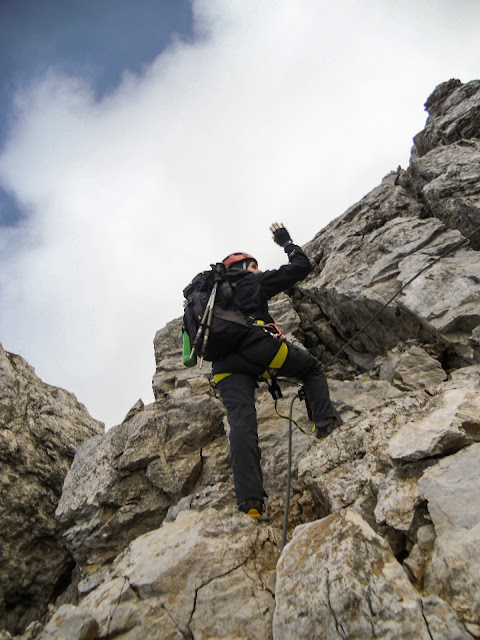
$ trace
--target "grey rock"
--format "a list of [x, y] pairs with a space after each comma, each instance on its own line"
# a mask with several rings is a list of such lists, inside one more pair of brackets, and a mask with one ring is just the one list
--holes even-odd
[[409, 572], [409, 576], [415, 586], [421, 591], [424, 586], [424, 577], [426, 568], [431, 561], [436, 536], [433, 525], [428, 524], [419, 527], [415, 532], [416, 540], [411, 549], [408, 555], [403, 562], [403, 566]]
[[434, 640], [471, 640], [472, 636], [461, 622], [453, 609], [446, 602], [435, 596], [430, 596], [422, 599], [423, 613], [425, 617], [431, 636]]
[[[426, 321], [433, 332], [439, 332], [446, 344], [457, 351], [466, 363], [474, 363], [478, 358], [477, 346], [471, 339], [472, 332], [480, 322], [480, 263], [478, 253], [466, 248], [458, 248], [453, 255], [445, 257], [412, 283], [401, 295], [399, 302], [416, 315]], [[429, 263], [432, 253], [428, 253], [405, 258], [400, 264], [400, 279], [405, 283]], [[456, 235], [458, 232], [449, 232]]]
[[174, 522], [166, 523], [160, 528], [137, 538], [114, 563], [110, 579], [86, 597], [80, 606], [84, 610], [92, 613], [99, 622], [101, 636], [127, 633], [131, 640], [158, 637], [169, 639], [191, 637], [202, 639], [213, 638], [244, 637], [261, 640], [270, 638], [270, 631], [274, 600], [267, 586], [269, 574], [274, 568], [278, 555], [274, 553], [275, 541], [271, 537], [272, 533], [261, 528], [247, 516], [230, 509], [221, 513], [211, 508], [201, 512], [183, 511]]
[[461, 611], [466, 621], [480, 626], [480, 601], [478, 591], [480, 577], [480, 444], [474, 444], [454, 455], [442, 459], [434, 466], [426, 470], [419, 482], [419, 487], [428, 502], [428, 507], [437, 535], [434, 546], [432, 560], [426, 569], [425, 582], [426, 588], [432, 593], [440, 596], [454, 607], [457, 611]]
[[[378, 312], [378, 318], [351, 345], [351, 349], [360, 353], [380, 354], [397, 346], [400, 341], [419, 340], [424, 343], [436, 339], [472, 363], [480, 358], [476, 343], [470, 339], [472, 332], [479, 323], [480, 295], [478, 253], [467, 247], [458, 249], [450, 257], [444, 258], [409, 284], [400, 294], [394, 304], [381, 311], [383, 305], [418, 273], [447, 250], [455, 246], [462, 237], [457, 231], [446, 230], [437, 219], [424, 220], [404, 214], [400, 217], [388, 219], [389, 212], [384, 213], [385, 218], [378, 220], [378, 227], [371, 231], [364, 228], [370, 206], [369, 199], [380, 196], [374, 190], [367, 198], [359, 216], [349, 219], [348, 213], [327, 227], [323, 234], [307, 246], [313, 258], [326, 244], [332, 253], [322, 257], [322, 268], [298, 286], [302, 294], [316, 301], [338, 335], [349, 341]], [[401, 188], [387, 183], [384, 187], [386, 201], [395, 200], [396, 191]], [[323, 345], [331, 352], [341, 344], [328, 342]], [[343, 221], [346, 227], [342, 234], [335, 233]], [[324, 340], [324, 334], [317, 332], [318, 341]]]
[[[402, 179], [402, 183], [407, 184], [416, 192], [417, 196], [423, 200], [426, 212], [443, 221], [447, 227], [459, 230], [464, 236], [470, 236], [479, 225], [479, 213], [480, 199], [478, 195], [478, 187], [480, 180], [480, 172], [478, 166], [480, 150], [479, 140], [463, 140], [448, 146], [444, 146], [434, 149], [421, 158], [413, 159], [410, 166]], [[480, 240], [477, 233], [471, 237], [471, 244], [477, 251], [480, 247]]]
[[427, 100], [425, 106], [430, 114], [425, 127], [414, 139], [416, 154], [421, 157], [439, 145], [448, 145], [460, 140], [468, 140], [474, 138], [480, 138], [480, 81], [475, 80], [464, 85], [459, 80], [453, 79], [438, 86]]
[[425, 502], [425, 497], [418, 484], [418, 480], [422, 477], [425, 468], [434, 463], [428, 462], [406, 465], [391, 470], [380, 485], [377, 496], [377, 503], [374, 511], [376, 519], [379, 524], [385, 523], [395, 529], [408, 533], [414, 524], [418, 511], [418, 507]]
[[[428, 402], [428, 396], [419, 391], [401, 394], [396, 388], [395, 395], [386, 398], [380, 402], [373, 403], [371, 408], [363, 412], [361, 416], [349, 419], [345, 424], [336, 430], [321, 444], [314, 443], [299, 464], [299, 477], [306, 485], [323, 508], [321, 516], [352, 506], [375, 528], [376, 520], [374, 513], [379, 489], [393, 466], [387, 451], [389, 443], [404, 426], [411, 415], [422, 410]], [[368, 395], [366, 388], [362, 395]]]
[[480, 438], [480, 398], [478, 394], [478, 385], [480, 381], [480, 367], [476, 365], [465, 370], [463, 376], [456, 377], [438, 387], [440, 392], [429, 401], [419, 418], [414, 418], [391, 438], [388, 448], [388, 453], [394, 460], [412, 461], [452, 452], [470, 444]]
[[469, 529], [462, 531], [457, 529], [436, 539], [432, 559], [425, 569], [425, 589], [427, 593], [436, 594], [451, 605], [466, 625], [476, 625], [477, 632], [474, 632], [475, 626], [467, 627], [476, 638], [480, 629], [480, 601], [478, 591], [480, 576], [480, 522]]
[[137, 414], [144, 410], [145, 406], [142, 400], [143, 399], [139, 399], [132, 407], [128, 412], [125, 417], [123, 421], [123, 422], [127, 422]]
[[354, 511], [349, 510], [298, 528], [292, 540], [284, 550], [277, 567], [276, 604], [273, 625], [273, 636], [275, 640], [287, 639], [336, 638], [362, 639], [371, 638], [419, 638], [432, 639], [422, 613], [421, 599], [383, 538], [379, 537]]
[[94, 618], [86, 612], [71, 605], [63, 605], [55, 614], [51, 619], [45, 628], [44, 633], [40, 636], [40, 640], [53, 638], [56, 640], [96, 640], [98, 629], [98, 624]]
[[427, 500], [430, 514], [436, 530], [437, 536], [446, 535], [453, 530], [460, 529], [469, 529], [475, 526], [480, 520], [480, 443], [470, 446], [454, 455], [443, 458], [433, 467], [426, 470], [419, 481], [419, 488]]
[[199, 395], [191, 398], [186, 408], [181, 400], [170, 399], [160, 406], [150, 405], [122, 424], [109, 430], [105, 436], [92, 439], [80, 447], [65, 481], [64, 489], [56, 512], [57, 518], [64, 528], [67, 542], [77, 562], [81, 565], [101, 565], [112, 560], [136, 537], [159, 526], [173, 503], [191, 491], [201, 471], [201, 448], [223, 433], [223, 411], [217, 400], [210, 395]]
[[60, 497], [64, 480], [77, 449], [83, 441], [105, 431], [103, 424], [93, 419], [72, 393], [44, 383], [37, 377], [33, 368], [21, 357], [4, 351], [0, 344], [0, 485], [2, 496], [0, 508], [0, 625], [14, 633], [23, 630], [28, 623], [43, 616], [49, 601], [57, 585], [71, 573], [73, 563], [69, 552], [62, 540], [60, 529], [55, 519], [55, 508]]
[[403, 350], [398, 347], [388, 353], [386, 358], [380, 367], [379, 372], [379, 378], [386, 381], [404, 391], [416, 389], [435, 389], [439, 384], [447, 379], [447, 374], [443, 369], [439, 361], [428, 354], [426, 350], [417, 345], [410, 345]]

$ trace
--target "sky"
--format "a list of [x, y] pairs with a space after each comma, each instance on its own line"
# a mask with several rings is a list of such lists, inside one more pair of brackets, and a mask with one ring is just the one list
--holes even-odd
[[46, 383], [70, 390], [107, 429], [120, 422], [137, 399], [152, 403], [151, 379], [155, 370], [153, 339], [156, 331], [183, 312], [182, 290], [195, 274], [234, 251], [253, 253], [262, 269], [278, 268], [286, 259], [281, 249], [272, 242], [269, 225], [283, 221], [296, 243], [303, 244], [382, 181], [391, 170], [408, 165], [413, 136], [424, 127], [427, 115], [423, 105], [435, 86], [453, 77], [468, 82], [480, 76], [480, 2], [476, 0], [275, 0], [0, 0], [0, 341], [6, 350], [23, 356]]

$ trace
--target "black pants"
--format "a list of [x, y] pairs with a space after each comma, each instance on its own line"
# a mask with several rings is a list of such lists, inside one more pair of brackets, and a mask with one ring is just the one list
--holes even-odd
[[[227, 410], [227, 416], [230, 427], [230, 449], [237, 503], [249, 498], [265, 499], [266, 495], [263, 484], [263, 476], [261, 466], [261, 452], [258, 443], [258, 428], [255, 404], [255, 389], [257, 385], [257, 377], [250, 372], [244, 373], [236, 372], [226, 377], [217, 384], [223, 402]], [[312, 412], [316, 424], [336, 415], [330, 401], [327, 382], [319, 361], [307, 351], [288, 343], [288, 354], [284, 363], [278, 373], [279, 376], [295, 378], [302, 381]]]

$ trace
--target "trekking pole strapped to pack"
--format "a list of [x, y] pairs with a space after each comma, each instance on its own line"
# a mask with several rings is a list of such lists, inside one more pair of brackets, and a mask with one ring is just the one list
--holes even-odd
[[200, 352], [201, 360], [202, 362], [205, 355], [211, 328], [216, 295], [218, 286], [217, 280], [214, 285], [207, 304], [204, 316], [205, 320], [202, 320], [202, 324], [199, 330], [199, 333], [203, 329], [204, 331], [202, 340]]
[[[198, 318], [196, 331], [192, 333], [192, 322], [188, 322], [187, 314], [184, 315], [184, 333], [187, 333], [189, 338], [193, 338], [191, 345], [191, 349], [187, 355], [185, 344], [186, 339], [184, 334], [184, 357], [183, 361], [186, 366], [194, 366], [196, 362], [197, 353], [200, 357], [202, 363], [207, 354], [207, 348], [211, 332], [217, 293], [219, 289], [219, 285], [225, 281], [226, 268], [222, 262], [210, 265], [212, 270], [198, 275], [184, 291], [184, 295], [190, 300], [191, 305], [195, 305], [198, 307], [192, 317], [193, 308], [190, 309], [191, 312], [189, 317], [193, 319]], [[201, 295], [208, 296], [205, 306], [200, 306], [201, 302]], [[199, 286], [203, 287], [204, 294], [195, 294], [196, 291]], [[211, 290], [207, 289], [210, 283]]]
[[205, 352], [206, 346], [206, 340], [208, 340], [209, 328], [208, 322], [211, 325], [213, 310], [218, 283], [215, 282], [206, 305], [201, 321], [193, 342], [190, 358], [193, 358], [199, 350], [198, 348], [201, 344], [200, 351], [201, 358]]

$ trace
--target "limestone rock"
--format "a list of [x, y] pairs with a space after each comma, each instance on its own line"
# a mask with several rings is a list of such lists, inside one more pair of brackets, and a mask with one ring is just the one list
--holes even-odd
[[461, 448], [480, 438], [480, 398], [478, 394], [478, 385], [480, 381], [480, 366], [468, 368], [471, 375], [467, 376], [465, 372], [460, 376], [452, 376], [452, 380], [445, 383], [439, 388], [442, 392], [433, 398], [424, 409], [422, 417], [411, 421], [391, 438], [388, 448], [388, 453], [393, 459], [411, 461], [451, 452]]
[[434, 527], [429, 523], [418, 528], [415, 533], [415, 541], [403, 563], [403, 565], [409, 573], [413, 583], [420, 591], [424, 586], [424, 576], [427, 565], [430, 563], [433, 552], [434, 543], [436, 537]]
[[386, 476], [392, 470], [392, 462], [387, 453], [388, 442], [404, 427], [409, 415], [422, 409], [428, 401], [428, 396], [419, 391], [399, 395], [374, 404], [359, 417], [351, 419], [335, 431], [321, 444], [314, 442], [299, 464], [299, 476], [322, 506], [321, 515], [325, 515], [353, 505], [371, 525], [375, 526], [376, 520], [374, 513], [377, 493]]
[[[331, 225], [306, 248], [314, 256], [321, 252], [323, 266], [298, 286], [302, 294], [319, 305], [323, 314], [343, 339], [349, 341], [377, 312], [381, 315], [352, 343], [351, 348], [358, 353], [379, 354], [395, 347], [400, 341], [417, 340], [425, 343], [435, 338], [471, 363], [480, 358], [477, 344], [472, 338], [472, 332], [480, 323], [479, 254], [467, 247], [458, 249], [450, 256], [444, 258], [422, 274], [400, 293], [395, 303], [380, 312], [384, 304], [428, 264], [459, 242], [462, 237], [457, 231], [446, 230], [437, 219], [422, 220], [406, 213], [415, 206], [407, 203], [403, 216], [389, 219], [400, 187], [387, 182], [383, 188], [388, 212], [372, 211], [370, 199], [378, 198], [380, 194], [374, 190], [357, 208], [361, 207], [360, 215], [352, 216], [356, 211], [348, 212]], [[368, 219], [378, 217], [373, 231], [369, 231]], [[325, 343], [326, 348], [333, 351], [339, 344]], [[346, 227], [341, 235], [335, 232], [341, 223]], [[331, 253], [325, 255], [322, 246], [328, 246]], [[318, 340], [323, 340], [322, 332], [316, 332]]]
[[63, 541], [54, 514], [62, 489], [63, 482], [78, 446], [85, 440], [104, 431], [103, 424], [93, 419], [72, 393], [43, 383], [36, 375], [34, 369], [21, 357], [4, 351], [0, 344], [0, 485], [2, 497], [0, 508], [0, 625], [14, 632], [22, 630], [30, 621], [42, 617], [50, 598], [61, 581], [68, 577], [72, 569], [71, 557]]
[[182, 344], [180, 339], [182, 326], [182, 317], [172, 321], [156, 333], [154, 340], [156, 367], [156, 371], [153, 377], [152, 386], [155, 399], [162, 399], [177, 387], [186, 385], [189, 379], [194, 379], [200, 376], [201, 372], [198, 367], [193, 369], [185, 368], [181, 369], [179, 365], [182, 360]]
[[53, 637], [59, 640], [93, 640], [97, 637], [98, 625], [94, 618], [84, 611], [72, 605], [63, 605], [54, 615], [45, 628], [44, 637]]
[[[433, 216], [443, 221], [448, 227], [457, 229], [466, 236], [478, 228], [480, 203], [479, 192], [480, 175], [478, 161], [479, 156], [480, 104], [480, 82], [476, 80], [465, 85], [456, 80], [451, 80], [437, 87], [426, 103], [426, 107], [430, 114], [425, 129], [415, 136], [410, 165], [405, 174], [401, 176], [400, 182], [414, 192], [424, 203], [426, 215]], [[471, 247], [480, 250], [480, 234], [476, 233], [470, 240]]]
[[417, 345], [408, 345], [408, 349], [402, 350], [398, 346], [389, 353], [379, 369], [379, 379], [386, 380], [391, 384], [404, 391], [416, 389], [434, 389], [442, 382], [446, 380], [447, 376], [439, 361], [428, 354], [426, 350]]
[[229, 509], [221, 513], [211, 508], [201, 512], [183, 511], [176, 520], [136, 539], [113, 565], [110, 578], [83, 600], [80, 607], [96, 619], [100, 627], [100, 635], [128, 633], [130, 640], [159, 637], [167, 640], [188, 637], [199, 639], [242, 637], [263, 640], [269, 639], [274, 600], [267, 584], [276, 562], [275, 543], [268, 529], [263, 529], [245, 515]]
[[429, 510], [438, 536], [447, 534], [456, 529], [469, 529], [475, 526], [480, 520], [480, 443], [466, 448], [456, 454], [442, 459], [433, 467], [425, 471], [419, 482], [419, 488], [428, 501]]
[[66, 531], [66, 538], [74, 556], [81, 565], [100, 565], [112, 560], [136, 537], [160, 525], [172, 503], [191, 491], [200, 473], [202, 464], [202, 448], [223, 433], [223, 412], [217, 400], [210, 395], [201, 395], [190, 399], [188, 406], [184, 406], [182, 400], [171, 399], [160, 406], [150, 405], [127, 421], [109, 430], [105, 436], [92, 439], [80, 447], [67, 477], [56, 514]]
[[373, 379], [367, 374], [360, 374], [352, 380], [332, 380], [329, 384], [329, 388], [332, 399], [336, 409], [340, 412], [343, 418], [351, 418], [359, 416], [377, 407], [382, 405], [386, 402], [402, 396], [400, 391], [387, 381]]
[[[478, 212], [480, 204], [478, 193], [478, 186], [480, 179], [480, 171], [478, 167], [478, 162], [480, 151], [480, 144], [478, 140], [463, 140], [449, 146], [444, 146], [434, 149], [421, 158], [413, 159], [406, 173], [402, 178], [402, 183], [407, 184], [423, 199], [427, 210], [445, 223], [448, 227], [457, 229], [466, 236], [470, 235], [478, 226]], [[478, 237], [472, 235], [471, 244], [477, 251], [480, 246], [480, 241]]]
[[437, 535], [435, 542], [432, 561], [426, 570], [425, 582], [427, 589], [432, 593], [439, 595], [453, 606], [457, 611], [461, 611], [467, 621], [480, 626], [480, 600], [478, 590], [480, 577], [480, 444], [474, 444], [453, 455], [442, 459], [434, 466], [426, 470], [419, 482], [419, 487], [428, 502], [428, 507]]
[[425, 589], [430, 593], [439, 595], [453, 607], [462, 618], [466, 624], [476, 625], [470, 628], [475, 637], [480, 637], [480, 603], [478, 591], [480, 576], [480, 523], [463, 532], [456, 530], [447, 536], [443, 535], [436, 539], [431, 563], [427, 567], [425, 575]]
[[439, 145], [450, 145], [460, 140], [476, 138], [480, 138], [480, 81], [476, 80], [464, 85], [458, 80], [453, 79], [438, 86], [427, 100], [425, 106], [430, 114], [425, 127], [414, 139], [416, 154], [421, 157]]
[[466, 629], [464, 625], [460, 622], [454, 610], [444, 601], [434, 596], [430, 596], [422, 599], [423, 612], [431, 637], [435, 640], [471, 640], [472, 636]]
[[[478, 359], [477, 346], [471, 334], [480, 323], [480, 263], [478, 253], [466, 248], [458, 248], [454, 254], [445, 257], [413, 282], [402, 294], [399, 301], [405, 308], [427, 322], [433, 333], [439, 332], [445, 342], [468, 362], [472, 363]], [[399, 263], [400, 270], [399, 277], [402, 282], [406, 282], [427, 265], [432, 254], [425, 252], [404, 259]], [[457, 232], [451, 232], [453, 238], [458, 237]]]
[[379, 536], [354, 511], [348, 510], [340, 514], [332, 515], [318, 522], [298, 527], [291, 543], [284, 549], [277, 568], [276, 603], [273, 625], [273, 636], [275, 640], [291, 638], [310, 640], [314, 638], [344, 639], [390, 638], [394, 639], [405, 638], [432, 639], [423, 616], [421, 598], [413, 587], [385, 541]]
[[410, 531], [414, 523], [419, 506], [425, 502], [425, 498], [417, 482], [422, 476], [427, 465], [434, 464], [430, 461], [426, 463], [412, 464], [393, 469], [388, 473], [378, 490], [377, 503], [374, 511], [376, 519], [379, 524], [385, 523], [395, 529], [406, 532]]

